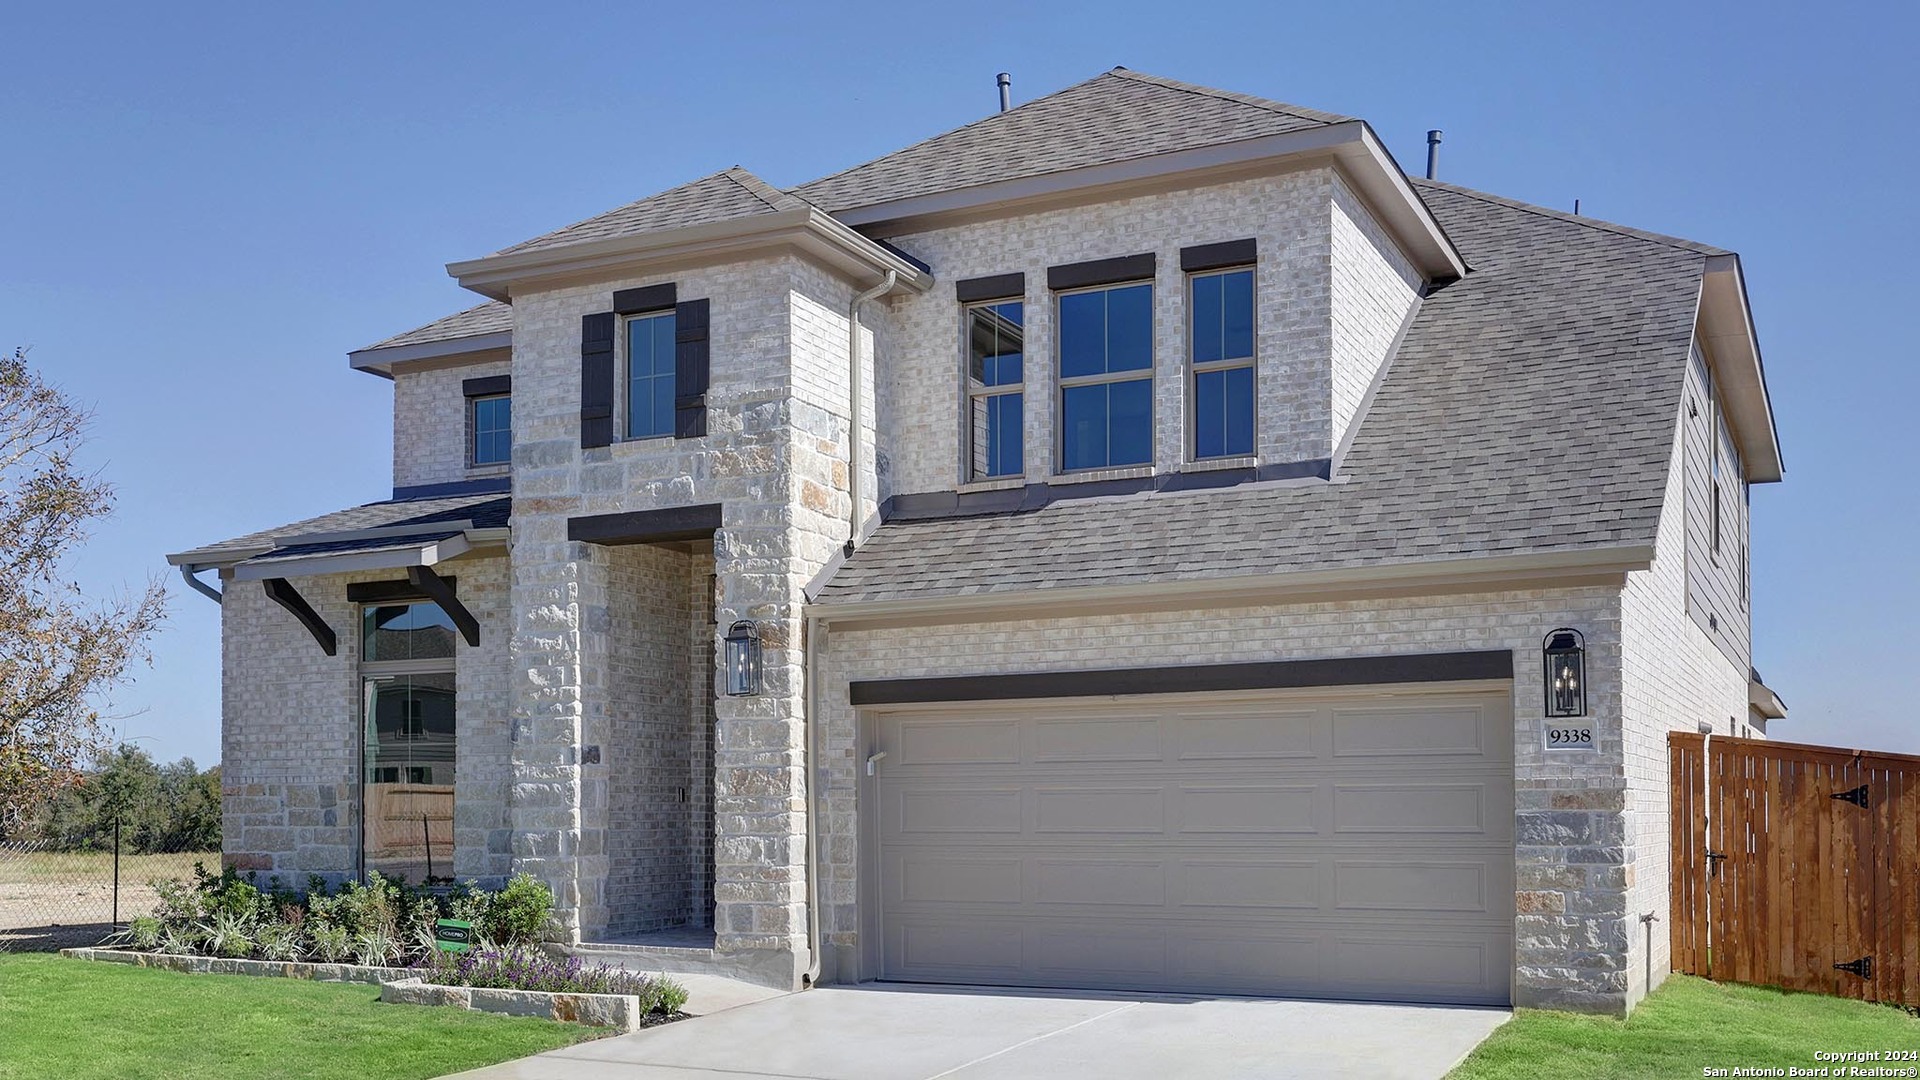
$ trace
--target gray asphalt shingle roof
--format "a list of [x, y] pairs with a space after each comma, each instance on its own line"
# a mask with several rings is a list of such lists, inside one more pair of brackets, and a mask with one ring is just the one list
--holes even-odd
[[1474, 272], [1430, 294], [1412, 323], [1341, 468], [1345, 482], [1062, 500], [1038, 510], [957, 520], [887, 522], [837, 573], [820, 596], [828, 604], [1154, 582], [1651, 543], [1661, 509], [1704, 260], [1718, 249], [1527, 206], [1445, 184], [1417, 182], [1423, 196], [1465, 254]]
[[792, 192], [830, 211], [834, 211], [1077, 168], [1330, 125], [1352, 118], [1116, 68], [1096, 77], [838, 173], [798, 186]]
[[[277, 538], [292, 540], [305, 536], [408, 525], [422, 525], [443, 522], [471, 521], [476, 529], [507, 527], [511, 508], [511, 497], [497, 493], [383, 501], [354, 507], [203, 546], [195, 551], [240, 550], [269, 546]], [[338, 544], [350, 545], [338, 550], [353, 550], [352, 545], [368, 541], [333, 541], [324, 546], [331, 550]], [[405, 538], [407, 543], [416, 543], [434, 534], [426, 533]], [[295, 545], [306, 549], [314, 545]], [[376, 548], [383, 541], [374, 540]]]
[[551, 248], [584, 241], [632, 235], [792, 210], [807, 206], [805, 201], [770, 185], [743, 168], [737, 166], [651, 196], [503, 249], [501, 255]]
[[365, 351], [482, 336], [512, 330], [512, 308], [507, 304], [494, 301], [484, 303], [375, 343], [357, 351]]

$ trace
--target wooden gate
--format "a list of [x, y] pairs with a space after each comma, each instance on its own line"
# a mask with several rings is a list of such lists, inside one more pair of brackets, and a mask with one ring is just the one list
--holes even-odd
[[1672, 789], [1672, 961], [1675, 970], [1709, 978], [1920, 1006], [1920, 844], [1920, 757], [1716, 736], [1705, 742], [1700, 734], [1674, 733], [1669, 736]]

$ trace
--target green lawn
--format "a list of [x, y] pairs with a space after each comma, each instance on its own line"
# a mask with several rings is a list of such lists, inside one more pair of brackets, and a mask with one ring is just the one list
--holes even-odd
[[[1815, 1051], [1920, 1051], [1920, 1021], [1895, 1008], [1831, 997], [1717, 983], [1675, 974], [1624, 1020], [1522, 1009], [1449, 1075], [1449, 1080], [1533, 1080], [1546, 1076], [1624, 1080], [1642, 1078], [1702, 1077], [1706, 1068], [1765, 1067], [1821, 1068], [1833, 1064], [1814, 1060]], [[1869, 1065], [1907, 1070], [1916, 1062], [1886, 1060]]]
[[378, 987], [262, 977], [188, 974], [42, 955], [0, 955], [0, 1080], [57, 1077], [73, 1080], [155, 1078], [427, 1078], [511, 1059], [594, 1037], [600, 1032], [574, 1025], [446, 1008], [378, 1003]]

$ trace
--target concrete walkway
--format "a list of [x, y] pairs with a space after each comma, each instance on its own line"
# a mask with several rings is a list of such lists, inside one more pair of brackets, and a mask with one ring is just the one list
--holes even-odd
[[625, 1036], [595, 1041], [459, 1075], [476, 1080], [988, 1080], [1089, 1077], [1105, 1080], [1272, 1080], [1293, 1077], [1365, 1077], [1374, 1080], [1436, 1080], [1510, 1016], [1506, 1010], [1260, 999], [1196, 998], [865, 984], [777, 997]]

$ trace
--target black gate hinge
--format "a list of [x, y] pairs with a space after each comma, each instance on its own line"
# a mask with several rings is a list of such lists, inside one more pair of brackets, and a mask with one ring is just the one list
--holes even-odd
[[1864, 784], [1846, 791], [1833, 793], [1830, 798], [1851, 803], [1861, 808], [1867, 808], [1869, 804], [1869, 786]]
[[1873, 976], [1873, 958], [1869, 955], [1856, 960], [1832, 965], [1835, 970], [1846, 972], [1867, 980], [1871, 980]]

